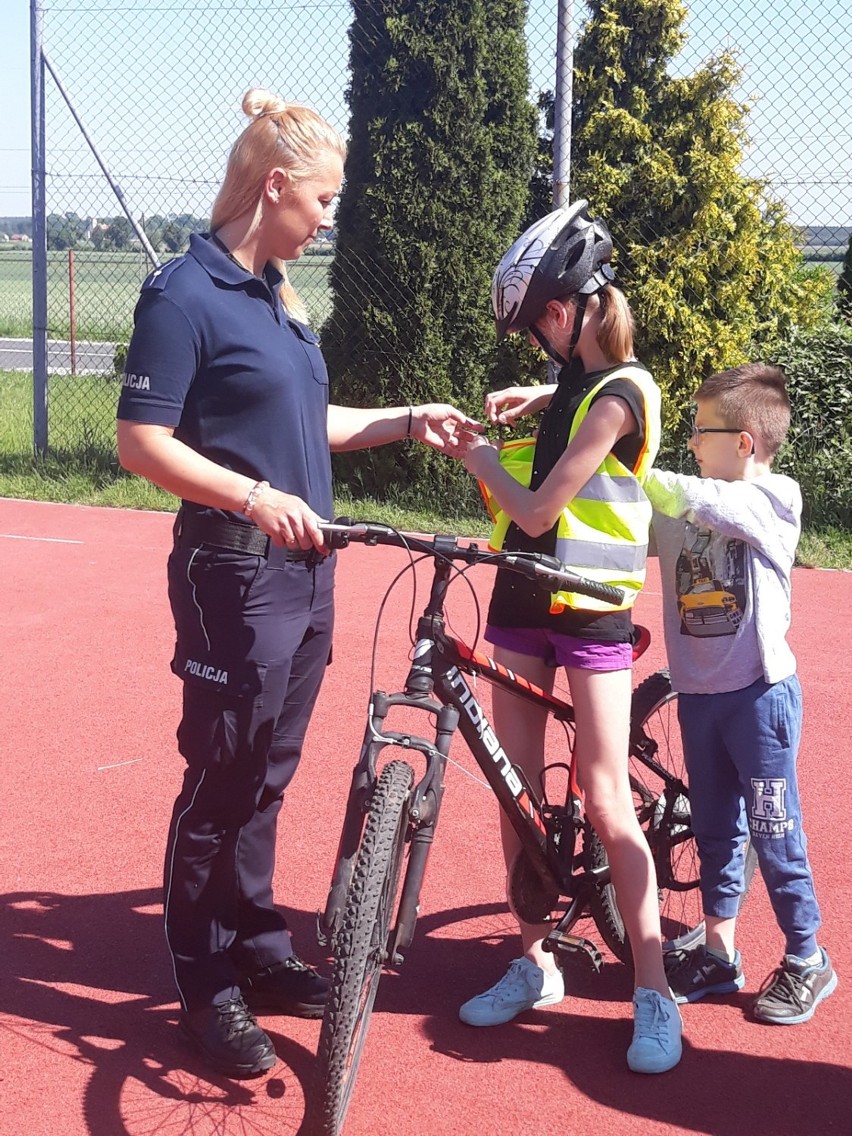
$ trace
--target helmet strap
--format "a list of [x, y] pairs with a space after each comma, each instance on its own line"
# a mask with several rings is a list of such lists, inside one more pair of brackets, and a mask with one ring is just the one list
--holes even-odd
[[572, 358], [582, 330], [585, 313], [589, 297], [588, 294], [579, 294], [577, 297], [577, 303], [569, 349], [569, 358]]
[[539, 325], [534, 323], [530, 328], [537, 341], [545, 351], [550, 358], [563, 366], [568, 366], [570, 358], [570, 351], [567, 359], [551, 344], [545, 335], [540, 329]]

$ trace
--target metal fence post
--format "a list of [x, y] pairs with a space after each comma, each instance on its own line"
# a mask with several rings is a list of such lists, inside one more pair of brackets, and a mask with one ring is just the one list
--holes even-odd
[[33, 441], [35, 451], [42, 456], [46, 455], [48, 440], [47, 264], [45, 149], [45, 72], [43, 50], [43, 0], [31, 0], [31, 94], [32, 206], [33, 236], [32, 265], [33, 335]]
[[556, 208], [569, 204], [570, 196], [570, 180], [573, 74], [573, 0], [558, 0], [556, 51], [556, 71], [553, 149], [553, 203]]
[[[554, 207], [559, 208], [568, 205], [570, 197], [571, 116], [573, 83], [573, 0], [558, 0], [557, 23], [553, 150], [553, 175], [552, 186]], [[557, 383], [560, 366], [551, 359], [548, 363], [548, 381], [552, 384]]]

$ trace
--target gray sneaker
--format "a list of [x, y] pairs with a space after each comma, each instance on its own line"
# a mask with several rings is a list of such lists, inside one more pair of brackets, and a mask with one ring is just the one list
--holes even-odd
[[513, 960], [505, 975], [491, 988], [463, 1004], [459, 1011], [459, 1017], [466, 1024], [479, 1027], [505, 1024], [526, 1010], [558, 1004], [564, 997], [564, 982], [561, 970], [557, 969], [554, 974], [548, 974], [526, 957]]
[[807, 965], [803, 960], [790, 955], [785, 955], [781, 964], [765, 982], [754, 1004], [754, 1017], [760, 1021], [773, 1024], [799, 1024], [811, 1018], [820, 1002], [829, 996], [837, 987], [838, 979], [826, 951], [821, 947], [822, 965]]

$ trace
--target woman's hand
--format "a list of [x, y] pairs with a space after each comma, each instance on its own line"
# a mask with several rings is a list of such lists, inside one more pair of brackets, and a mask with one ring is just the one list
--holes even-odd
[[[241, 512], [254, 482], [250, 478], [225, 468], [200, 455], [174, 436], [173, 428], [120, 420], [116, 423], [119, 457], [124, 467], [186, 500], [228, 511]], [[320, 527], [322, 519], [299, 497], [266, 486], [260, 489], [251, 512], [251, 520], [280, 547], [307, 550], [313, 547], [324, 554], [328, 552]]]
[[548, 405], [556, 388], [553, 384], [544, 386], [513, 387], [491, 392], [485, 398], [485, 413], [489, 422], [500, 425], [512, 425], [521, 417], [538, 412]]
[[272, 539], [273, 544], [290, 549], [308, 550], [313, 548], [324, 554], [329, 553], [319, 526], [323, 520], [299, 497], [269, 487], [262, 490], [251, 512], [251, 520]]
[[457, 456], [461, 456], [458, 452], [462, 431], [471, 436], [479, 435], [484, 429], [484, 425], [468, 417], [452, 405], [446, 404], [425, 404], [412, 407], [410, 436], [442, 452]]

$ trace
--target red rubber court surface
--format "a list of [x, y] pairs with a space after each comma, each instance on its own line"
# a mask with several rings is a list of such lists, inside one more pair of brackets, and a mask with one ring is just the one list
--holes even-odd
[[[0, 1136], [295, 1135], [300, 1129], [320, 1024], [285, 1018], [263, 1018], [282, 1060], [261, 1080], [236, 1082], [209, 1073], [181, 1041], [160, 918], [160, 871], [166, 826], [182, 768], [174, 743], [180, 684], [169, 672], [172, 633], [164, 586], [171, 517], [162, 515], [0, 500], [2, 709], [0, 1057]], [[569, 994], [560, 1006], [527, 1014], [508, 1026], [476, 1031], [457, 1021], [457, 1005], [502, 975], [517, 946], [503, 900], [503, 878], [493, 804], [459, 742], [446, 777], [447, 790], [414, 946], [401, 972], [383, 976], [345, 1136], [473, 1136], [708, 1133], [712, 1136], [817, 1136], [852, 1133], [852, 982], [850, 853], [852, 798], [850, 687], [852, 574], [796, 570], [792, 635], [805, 691], [805, 727], [800, 766], [806, 825], [824, 920], [823, 940], [841, 977], [838, 990], [805, 1026], [768, 1028], [748, 1020], [747, 1005], [783, 951], [763, 886], [756, 882], [740, 921], [746, 985], [742, 993], [684, 1008], [686, 1046], [681, 1066], [666, 1075], [645, 1078], [629, 1073], [624, 1060], [631, 1033], [628, 970], [610, 959], [598, 977], [576, 964], [565, 975]], [[402, 551], [352, 547], [339, 555], [336, 653], [311, 728], [305, 757], [283, 812], [276, 898], [290, 909], [297, 948], [309, 961], [324, 963], [314, 932], [314, 913], [325, 902], [345, 795], [363, 728], [374, 621], [385, 587], [406, 560]], [[379, 643], [379, 685], [396, 690], [404, 676], [411, 589], [404, 582], [388, 604]], [[656, 639], [638, 669], [639, 677], [663, 664], [658, 579], [653, 572], [637, 611]], [[470, 591], [459, 583], [452, 590], [450, 611], [463, 634], [474, 628]], [[490, 586], [489, 569], [469, 574], [484, 603]]]

